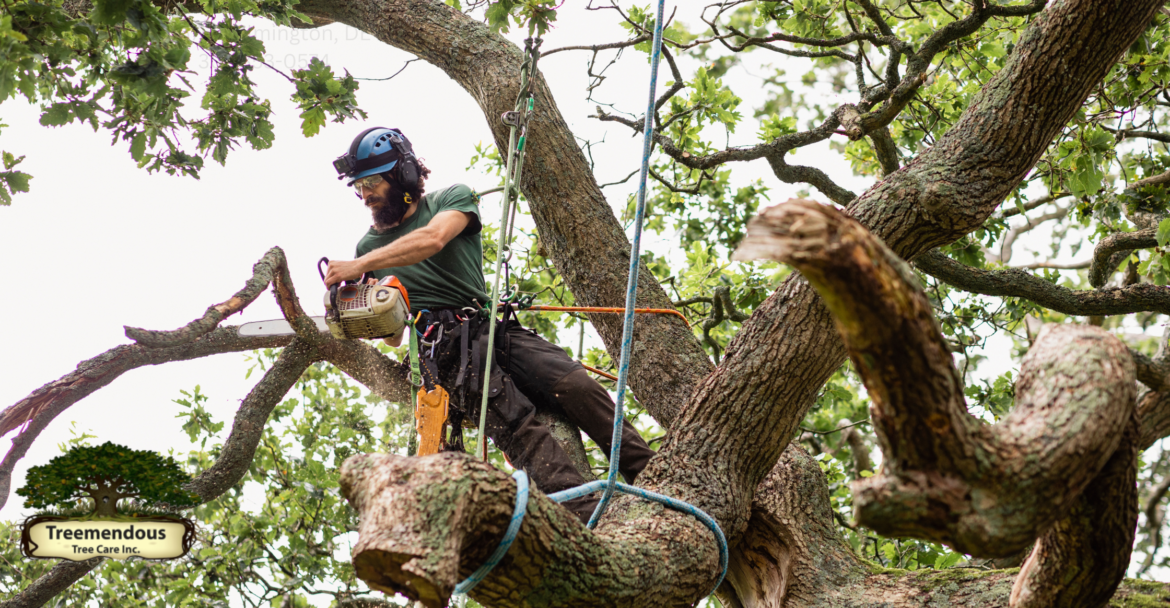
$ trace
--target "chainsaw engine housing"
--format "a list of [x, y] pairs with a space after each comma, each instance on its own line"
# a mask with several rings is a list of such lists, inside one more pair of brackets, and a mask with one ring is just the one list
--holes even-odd
[[398, 288], [384, 284], [360, 284], [343, 286], [338, 289], [337, 304], [339, 315], [335, 315], [329, 292], [325, 293], [326, 322], [333, 336], [344, 339], [383, 338], [395, 338], [408, 326], [410, 316], [409, 307], [402, 293]]

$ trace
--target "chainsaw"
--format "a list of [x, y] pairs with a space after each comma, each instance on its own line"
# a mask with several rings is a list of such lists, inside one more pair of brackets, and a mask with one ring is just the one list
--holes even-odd
[[[334, 337], [342, 339], [365, 339], [388, 338], [396, 340], [404, 329], [409, 326], [410, 314], [409, 298], [406, 289], [396, 277], [388, 276], [379, 281], [373, 278], [362, 281], [331, 285], [324, 297], [326, 316], [310, 317], [317, 325], [320, 331], [329, 331]], [[288, 321], [283, 319], [245, 323], [239, 327], [238, 334], [242, 336], [258, 336], [291, 335], [295, 333]], [[328, 258], [322, 258], [318, 263], [319, 272], [324, 279], [322, 264], [328, 264]]]

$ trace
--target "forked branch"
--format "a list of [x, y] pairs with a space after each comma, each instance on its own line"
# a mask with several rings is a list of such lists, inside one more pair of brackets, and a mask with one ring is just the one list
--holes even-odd
[[885, 535], [918, 537], [946, 543], [965, 553], [998, 558], [1022, 550], [1072, 508], [1083, 491], [1112, 457], [1134, 415], [1134, 365], [1126, 347], [1118, 339], [1094, 327], [1047, 325], [1025, 358], [1013, 412], [997, 425], [988, 427], [967, 413], [961, 383], [928, 301], [908, 266], [858, 223], [835, 209], [805, 200], [793, 200], [763, 212], [753, 223], [735, 259], [769, 258], [792, 264], [813, 285], [828, 307], [872, 398], [872, 418], [886, 459], [881, 474], [854, 484], [854, 506], [859, 522]]
[[[449, 452], [418, 458], [381, 454], [358, 455], [347, 459], [341, 470], [341, 491], [360, 514], [359, 539], [352, 552], [355, 574], [376, 590], [406, 595], [430, 608], [444, 607], [456, 584], [480, 566], [497, 545], [512, 515], [517, 484], [502, 472], [465, 454]], [[506, 555], [470, 595], [486, 606], [622, 606], [626, 607], [688, 605], [708, 591], [719, 570], [712, 534], [690, 517], [649, 502], [636, 520], [604, 524], [591, 532], [571, 513], [532, 488], [520, 532]]]

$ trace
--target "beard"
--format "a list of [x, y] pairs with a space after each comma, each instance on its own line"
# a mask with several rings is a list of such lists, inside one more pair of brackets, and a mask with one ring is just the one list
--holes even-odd
[[367, 205], [377, 208], [373, 211], [373, 217], [376, 226], [380, 229], [388, 228], [394, 226], [400, 222], [410, 207], [403, 201], [401, 196], [392, 196], [388, 199], [385, 197], [374, 195], [369, 198]]

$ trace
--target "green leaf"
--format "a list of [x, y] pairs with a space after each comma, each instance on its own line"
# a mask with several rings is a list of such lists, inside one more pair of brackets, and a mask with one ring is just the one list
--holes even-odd
[[962, 557], [962, 555], [958, 553], [949, 551], [939, 555], [934, 562], [934, 569], [943, 569], [950, 568], [959, 562]]
[[0, 173], [0, 178], [6, 182], [9, 190], [13, 192], [29, 192], [29, 181], [32, 176], [26, 173], [15, 171]]
[[311, 137], [317, 134], [325, 122], [325, 115], [323, 109], [316, 107], [306, 111], [301, 114], [302, 122], [302, 132], [307, 137]]
[[144, 133], [139, 133], [132, 138], [130, 150], [132, 158], [136, 161], [142, 161], [145, 151], [146, 141], [146, 137]]
[[1170, 218], [1166, 218], [1159, 222], [1156, 232], [1156, 241], [1160, 247], [1166, 247], [1169, 242], [1170, 244]]
[[105, 25], [116, 25], [125, 19], [127, 12], [134, 4], [134, 0], [97, 0], [94, 4], [94, 8], [92, 13], [94, 22]]
[[43, 113], [39, 121], [42, 126], [58, 126], [66, 124], [71, 121], [71, 113], [68, 104], [62, 103], [55, 103], [48, 110]]

